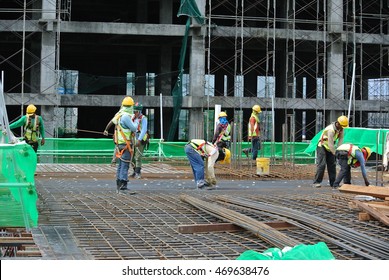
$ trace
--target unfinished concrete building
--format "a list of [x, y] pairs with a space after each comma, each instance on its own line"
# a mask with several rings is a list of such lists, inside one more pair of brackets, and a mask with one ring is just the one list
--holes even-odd
[[[388, 37], [389, 2], [385, 0], [372, 1], [352, 0], [289, 0], [285, 1], [267, 0], [188, 0], [116, 0], [112, 1], [94, 0], [26, 0], [22, 1], [2, 0], [0, 4], [0, 67], [10, 122], [24, 113], [25, 104], [34, 103], [45, 120], [47, 137], [101, 137], [88, 131], [103, 131], [105, 125], [118, 109], [124, 96], [131, 95], [146, 108], [153, 137], [174, 141], [202, 137], [209, 138], [213, 128], [214, 107], [217, 103], [228, 113], [229, 119], [237, 124], [239, 138], [245, 140], [247, 122], [253, 105], [259, 103], [263, 111], [262, 117], [265, 141], [301, 141], [311, 139], [319, 130], [342, 114], [350, 116], [350, 126], [373, 127], [388, 127]], [[186, 38], [187, 10], [191, 15]], [[180, 90], [179, 96], [172, 94], [177, 84]]]

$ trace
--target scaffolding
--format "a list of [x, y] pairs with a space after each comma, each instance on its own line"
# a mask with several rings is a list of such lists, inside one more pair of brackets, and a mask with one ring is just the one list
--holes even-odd
[[[208, 64], [207, 75], [215, 75], [215, 80], [221, 79], [216, 75], [231, 76], [227, 90], [215, 87], [215, 95], [227, 92], [228, 96], [260, 97], [259, 102], [263, 110], [262, 136], [268, 141], [274, 141], [275, 124], [283, 124], [282, 141], [286, 143], [305, 141], [308, 133], [310, 139], [339, 115], [349, 113], [351, 126], [368, 127], [368, 113], [388, 124], [386, 112], [371, 114], [359, 107], [359, 112], [356, 111], [356, 102], [368, 99], [374, 95], [368, 87], [369, 72], [376, 76], [375, 82], [381, 85], [374, 89], [379, 92], [377, 99], [387, 101], [387, 94], [383, 88], [387, 86], [388, 63], [383, 63], [388, 56], [388, 46], [382, 43], [377, 44], [368, 38], [371, 34], [388, 35], [388, 2], [383, 0], [366, 2], [361, 0], [291, 1], [260, 0], [254, 1], [243, 0], [229, 1], [208, 1], [206, 16], [208, 28], [206, 42], [208, 54]], [[283, 108], [282, 118], [274, 119], [276, 109], [280, 113], [273, 97], [280, 97], [304, 102], [299, 109]], [[229, 57], [219, 57], [220, 45], [229, 46]], [[247, 98], [239, 98], [241, 104], [229, 104], [235, 107], [235, 112], [242, 111], [242, 102], [252, 102]], [[258, 77], [265, 77], [264, 94], [262, 95], [258, 86]], [[234, 114], [234, 120], [246, 126], [247, 120], [241, 120], [239, 114]], [[285, 145], [286, 154], [293, 154], [293, 146]], [[315, 49], [311, 57], [306, 49], [311, 47]], [[343, 104], [352, 104], [348, 113]], [[257, 46], [257, 54], [252, 54], [253, 45]], [[378, 71], [368, 71], [373, 67], [379, 67]], [[237, 140], [242, 141], [247, 136], [243, 135]], [[284, 159], [293, 162], [293, 158]]]

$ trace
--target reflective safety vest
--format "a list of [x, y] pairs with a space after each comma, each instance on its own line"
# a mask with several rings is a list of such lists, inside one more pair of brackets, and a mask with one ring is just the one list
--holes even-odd
[[120, 114], [120, 115], [117, 119], [117, 123], [115, 127], [115, 143], [118, 144], [126, 144], [131, 138], [132, 131], [131, 130], [127, 128], [123, 128], [120, 123], [120, 120], [122, 116], [126, 114], [130, 116], [130, 118], [133, 117], [129, 114], [124, 112]]
[[252, 113], [250, 118], [251, 120], [251, 117], [254, 117], [256, 121], [252, 132], [250, 131], [252, 130], [250, 121], [249, 120], [248, 127], [248, 136], [251, 137], [255, 137], [260, 136], [259, 125], [259, 118], [257, 114]]
[[37, 114], [32, 120], [28, 114], [26, 116], [26, 122], [24, 128], [25, 129], [24, 138], [28, 140], [29, 141], [37, 142], [39, 137], [39, 117]]
[[194, 139], [189, 142], [189, 145], [191, 145], [195, 151], [201, 155], [201, 156], [208, 157], [209, 155], [207, 151], [206, 146], [208, 145], [212, 146], [212, 148], [216, 149], [213, 144], [204, 140], [200, 139]]
[[351, 144], [343, 144], [337, 148], [337, 151], [345, 151], [347, 152], [348, 160], [348, 164], [353, 167], [359, 167], [360, 165], [360, 164], [356, 157], [356, 151], [358, 150], [362, 152], [360, 148], [358, 146]]
[[231, 125], [229, 124], [227, 124], [227, 126], [219, 124], [222, 128], [222, 129], [218, 137], [217, 138], [216, 142], [217, 142], [221, 141], [226, 142], [230, 141], [231, 137], [230, 133], [231, 129]]
[[[139, 118], [138, 116], [139, 122], [137, 129], [137, 130], [134, 134], [134, 135], [137, 139], [137, 136], [141, 133], [142, 129], [142, 120], [144, 116], [142, 113]], [[146, 141], [148, 138], [148, 133], [147, 131], [142, 139], [144, 141]], [[135, 115], [132, 117], [132, 121], [135, 121], [136, 118]], [[136, 138], [135, 140], [137, 140]]]
[[334, 142], [339, 138], [341, 131], [336, 129], [335, 123], [332, 123], [326, 127], [322, 133], [318, 146], [320, 147], [324, 146], [327, 151], [331, 151], [330, 150], [328, 143], [328, 133], [329, 131], [333, 131], [334, 133], [334, 139], [333, 137]]

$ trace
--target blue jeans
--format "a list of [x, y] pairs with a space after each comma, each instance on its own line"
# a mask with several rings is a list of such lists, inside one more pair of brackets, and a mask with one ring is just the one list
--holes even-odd
[[[128, 173], [129, 167], [131, 160], [131, 154], [127, 148], [123, 153], [119, 159], [118, 165], [117, 167], [116, 178], [117, 180], [128, 181]], [[124, 144], [119, 144], [118, 147], [119, 151], [122, 151], [127, 146]]]
[[251, 145], [252, 159], [255, 160], [256, 160], [258, 155], [258, 151], [260, 147], [259, 137], [253, 137], [251, 141]]
[[192, 170], [196, 184], [198, 184], [202, 182], [204, 182], [204, 162], [202, 158], [199, 153], [196, 152], [193, 147], [189, 144], [188, 143], [185, 147], [185, 152], [189, 160]]

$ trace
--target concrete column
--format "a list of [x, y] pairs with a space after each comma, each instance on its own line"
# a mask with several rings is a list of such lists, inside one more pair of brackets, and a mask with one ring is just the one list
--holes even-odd
[[165, 1], [160, 1], [160, 23], [163, 24], [171, 24], [172, 22], [172, 15], [173, 9], [172, 0], [163, 0]]
[[[204, 98], [204, 86], [205, 64], [205, 52], [204, 39], [199, 25], [199, 27], [192, 28], [192, 36], [190, 52], [190, 94], [194, 100]], [[198, 127], [204, 127], [203, 114], [202, 108], [191, 108], [189, 114], [189, 139], [200, 138], [204, 138], [204, 134], [203, 129], [198, 129]], [[205, 13], [205, 0], [196, 0], [197, 5], [202, 15], [206, 14]]]
[[[343, 31], [343, 0], [330, 0], [328, 3], [328, 16], [327, 21], [328, 23], [327, 27], [329, 36], [331, 40], [328, 47], [327, 60], [327, 81], [326, 85], [327, 91], [327, 98], [332, 99], [337, 99], [341, 102], [344, 102], [343, 73], [343, 44], [341, 40], [341, 34]], [[334, 121], [344, 112], [331, 110], [326, 116], [326, 124]]]
[[[40, 66], [40, 94], [56, 94], [56, 89], [57, 75], [55, 71], [56, 69], [56, 33], [54, 30], [54, 22], [56, 18], [56, 1], [48, 0], [42, 0], [42, 20], [44, 27], [42, 32], [41, 51], [40, 55], [41, 59]], [[45, 125], [46, 137], [53, 137], [54, 135], [55, 124], [54, 119], [54, 106], [41, 106], [41, 113]]]

